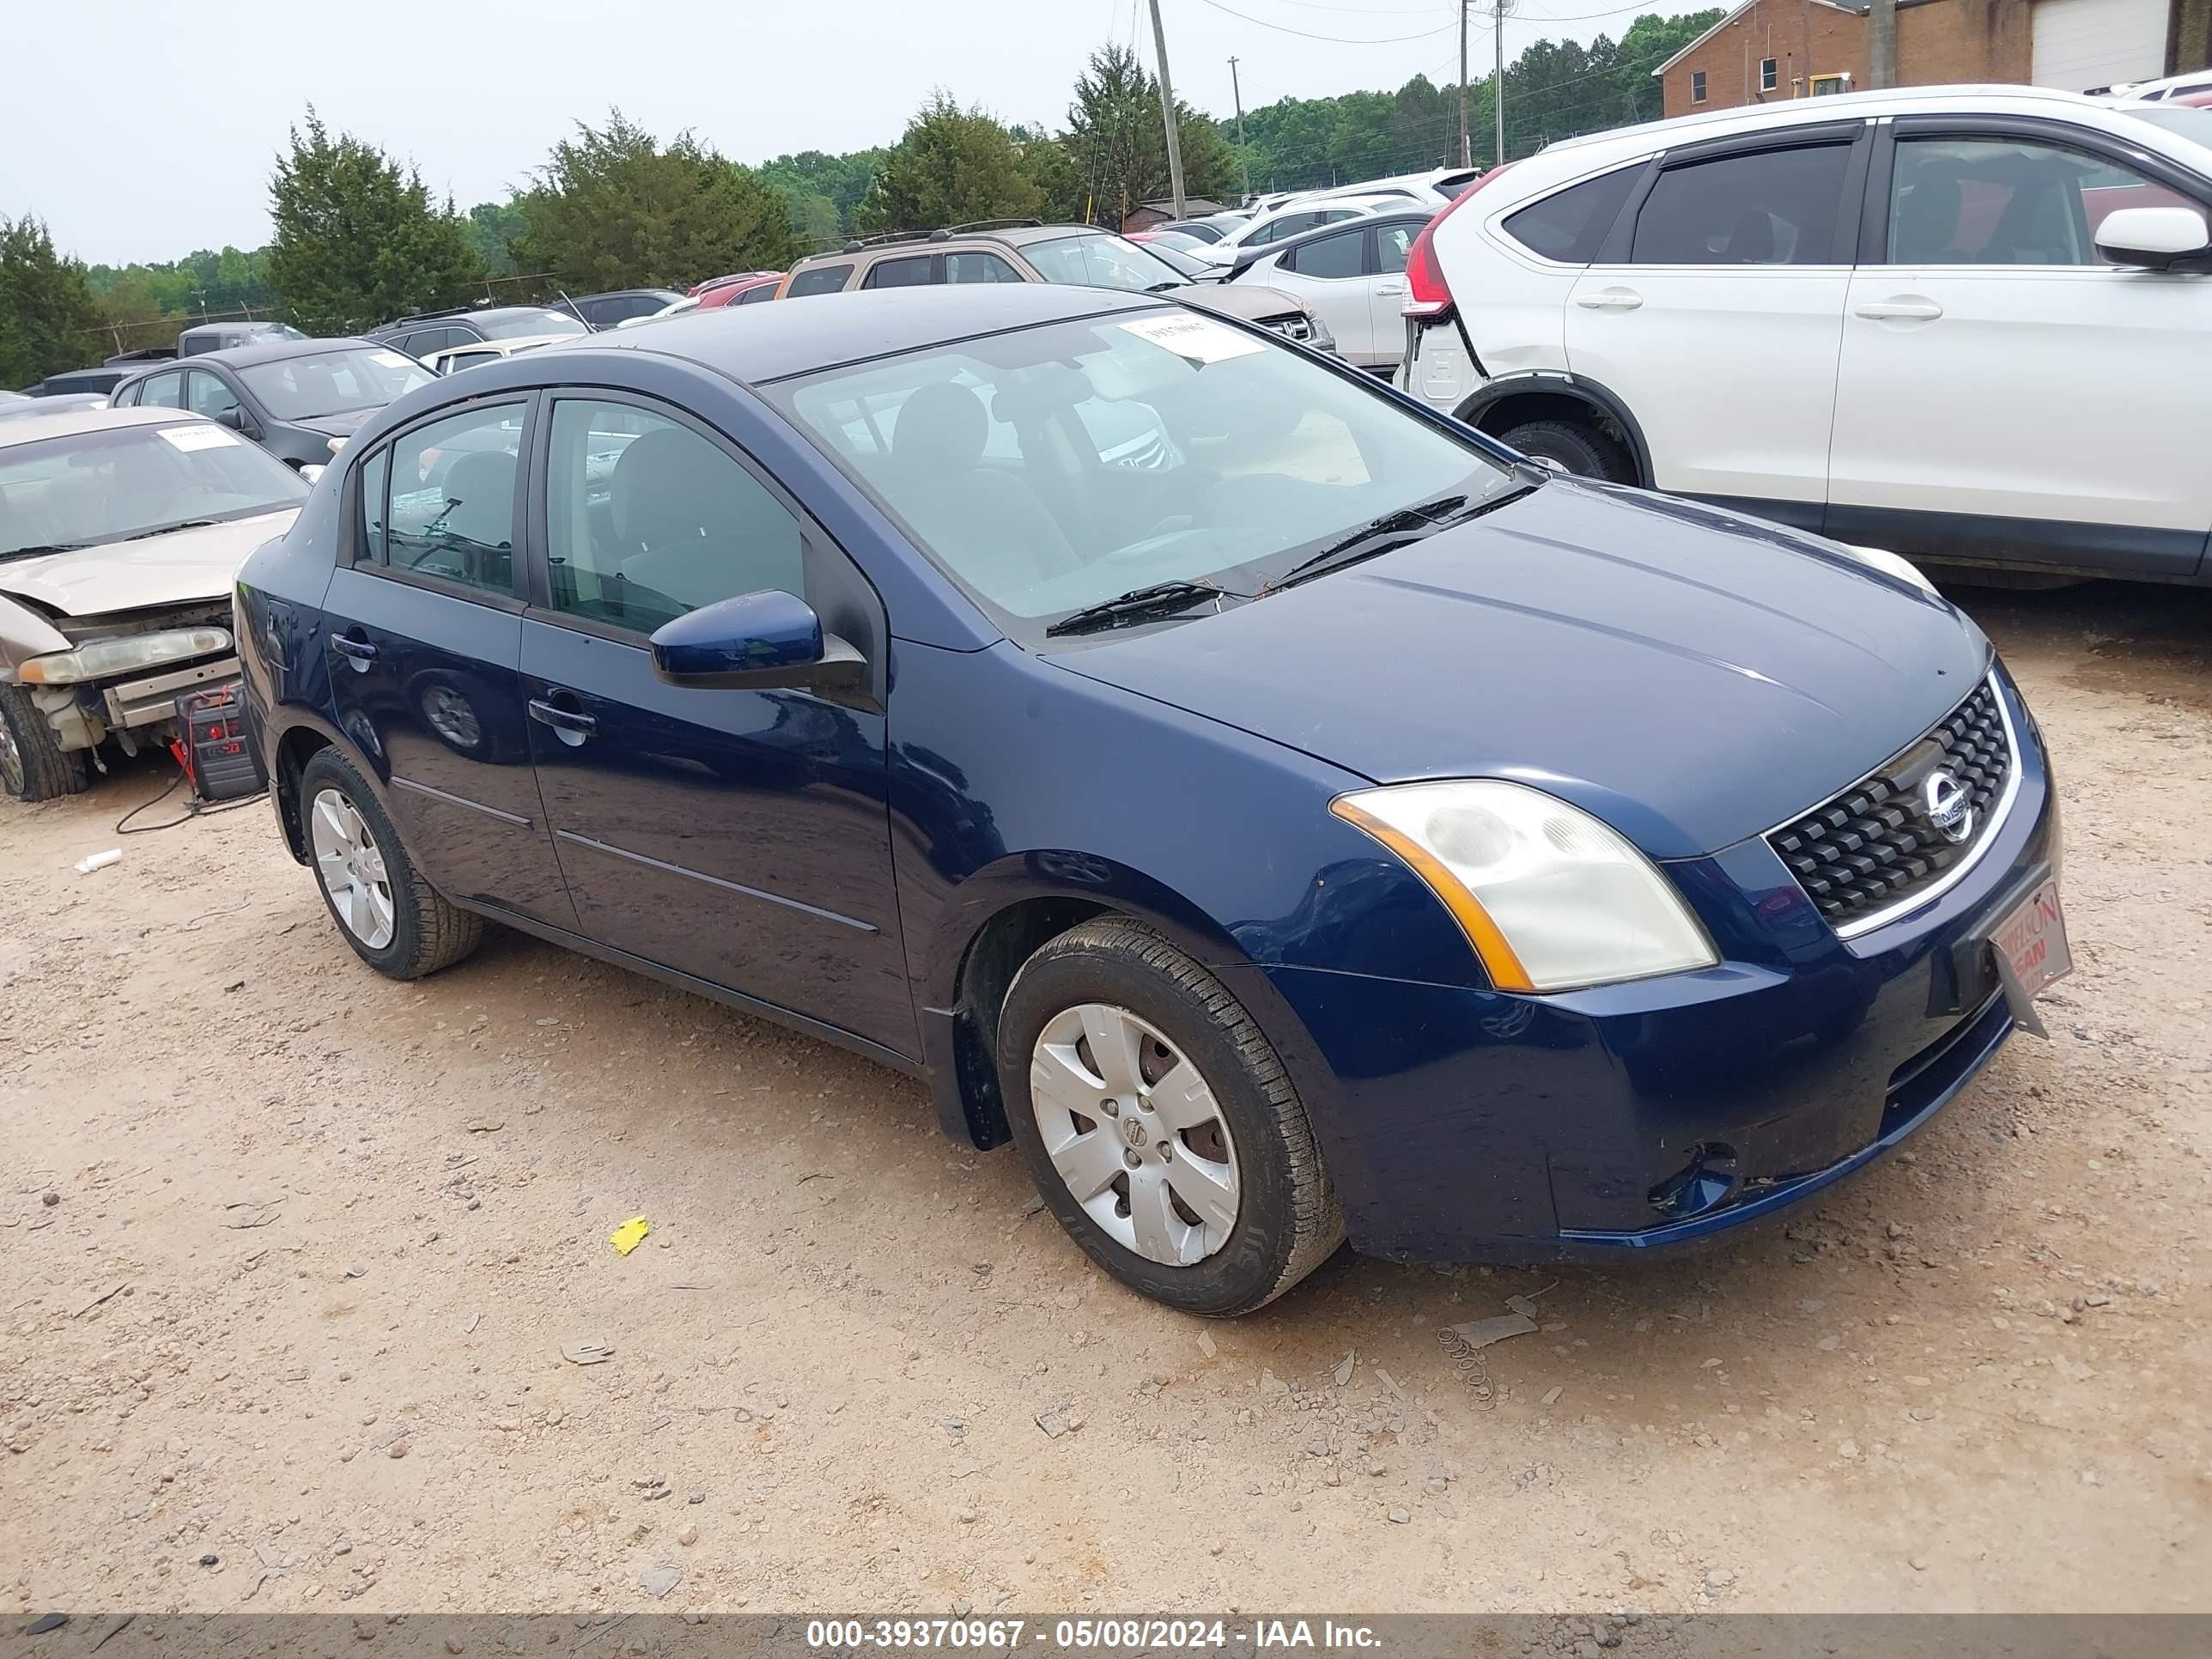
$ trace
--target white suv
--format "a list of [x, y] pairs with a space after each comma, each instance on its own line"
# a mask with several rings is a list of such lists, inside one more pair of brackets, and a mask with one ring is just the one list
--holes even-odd
[[2177, 580], [2211, 580], [2212, 470], [2203, 462], [2203, 416], [2212, 378], [2212, 111], [2159, 104], [2117, 105], [2033, 88], [1950, 87], [1852, 94], [1701, 114], [1560, 143], [1486, 175], [1430, 224], [1408, 258], [1407, 358], [1398, 384], [1427, 403], [1572, 471], [1673, 492], [1936, 562]]

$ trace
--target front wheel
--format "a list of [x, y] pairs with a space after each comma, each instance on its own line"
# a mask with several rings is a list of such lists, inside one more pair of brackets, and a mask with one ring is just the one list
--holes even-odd
[[298, 794], [301, 820], [307, 827], [311, 858], [327, 906], [347, 943], [369, 965], [394, 980], [413, 980], [448, 966], [471, 953], [481, 939], [482, 918], [448, 902], [425, 881], [413, 865], [391, 819], [355, 768], [334, 750], [325, 748], [311, 757], [303, 769]]
[[1528, 422], [1502, 434], [1504, 442], [1534, 459], [1554, 462], [1571, 475], [1617, 483], [1636, 483], [1636, 468], [1625, 447], [1593, 426], [1546, 419]]
[[1184, 1311], [1221, 1317], [1251, 1311], [1280, 1296], [1325, 1260], [1342, 1240], [1342, 1215], [1293, 1083], [1264, 1035], [1219, 980], [1158, 935], [1127, 920], [1102, 917], [1049, 941], [1022, 967], [1008, 993], [1000, 1019], [998, 1066], [1011, 1128], [1048, 1206], [1085, 1252], [1120, 1281], [1151, 1298]]
[[83, 792], [89, 785], [86, 751], [61, 750], [51, 726], [26, 692], [15, 686], [0, 686], [0, 788], [19, 801], [37, 802]]

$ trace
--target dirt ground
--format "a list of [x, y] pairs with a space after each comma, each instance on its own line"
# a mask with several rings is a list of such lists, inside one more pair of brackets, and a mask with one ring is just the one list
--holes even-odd
[[[2045, 1005], [2052, 1041], [2022, 1036], [1903, 1154], [1716, 1253], [1601, 1272], [1405, 1268], [1342, 1255], [1260, 1316], [1208, 1325], [1150, 1307], [1097, 1276], [1042, 1214], [1012, 1151], [974, 1156], [940, 1139], [919, 1084], [704, 1001], [507, 933], [460, 968], [411, 987], [378, 979], [346, 951], [261, 805], [119, 840], [114, 820], [166, 780], [149, 765], [40, 809], [0, 802], [0, 1593], [21, 1610], [2198, 1610], [2212, 1599], [2212, 595], [2099, 586], [2039, 595], [1958, 590], [2005, 650], [2047, 732], [2065, 797], [2066, 897], [2078, 970]], [[1540, 1291], [1542, 1331], [1488, 1349], [1486, 1388], [1460, 1375], [1437, 1335]], [[636, 1214], [653, 1231], [627, 1258], [606, 1234]], [[120, 844], [119, 865], [79, 877], [75, 860]], [[580, 1339], [613, 1345], [602, 1364], [563, 1360]]]

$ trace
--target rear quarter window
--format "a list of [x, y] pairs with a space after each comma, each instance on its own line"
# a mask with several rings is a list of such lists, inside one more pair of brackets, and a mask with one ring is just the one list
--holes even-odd
[[1502, 224], [1507, 234], [1540, 257], [1563, 263], [1588, 264], [1594, 260], [1620, 211], [1641, 164], [1569, 186], [1506, 216]]
[[812, 267], [795, 272], [789, 281], [788, 297], [798, 297], [842, 290], [854, 268], [850, 264], [842, 263], [830, 265]]

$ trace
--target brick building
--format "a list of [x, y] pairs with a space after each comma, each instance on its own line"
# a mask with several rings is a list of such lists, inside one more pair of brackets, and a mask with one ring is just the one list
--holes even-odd
[[[2086, 90], [2201, 66], [2212, 41], [2203, 0], [1898, 0], [1898, 79], [1904, 85], [1974, 82], [2034, 83]], [[1664, 115], [1865, 88], [1871, 85], [1867, 0], [1748, 0], [1652, 72], [1662, 82]]]

